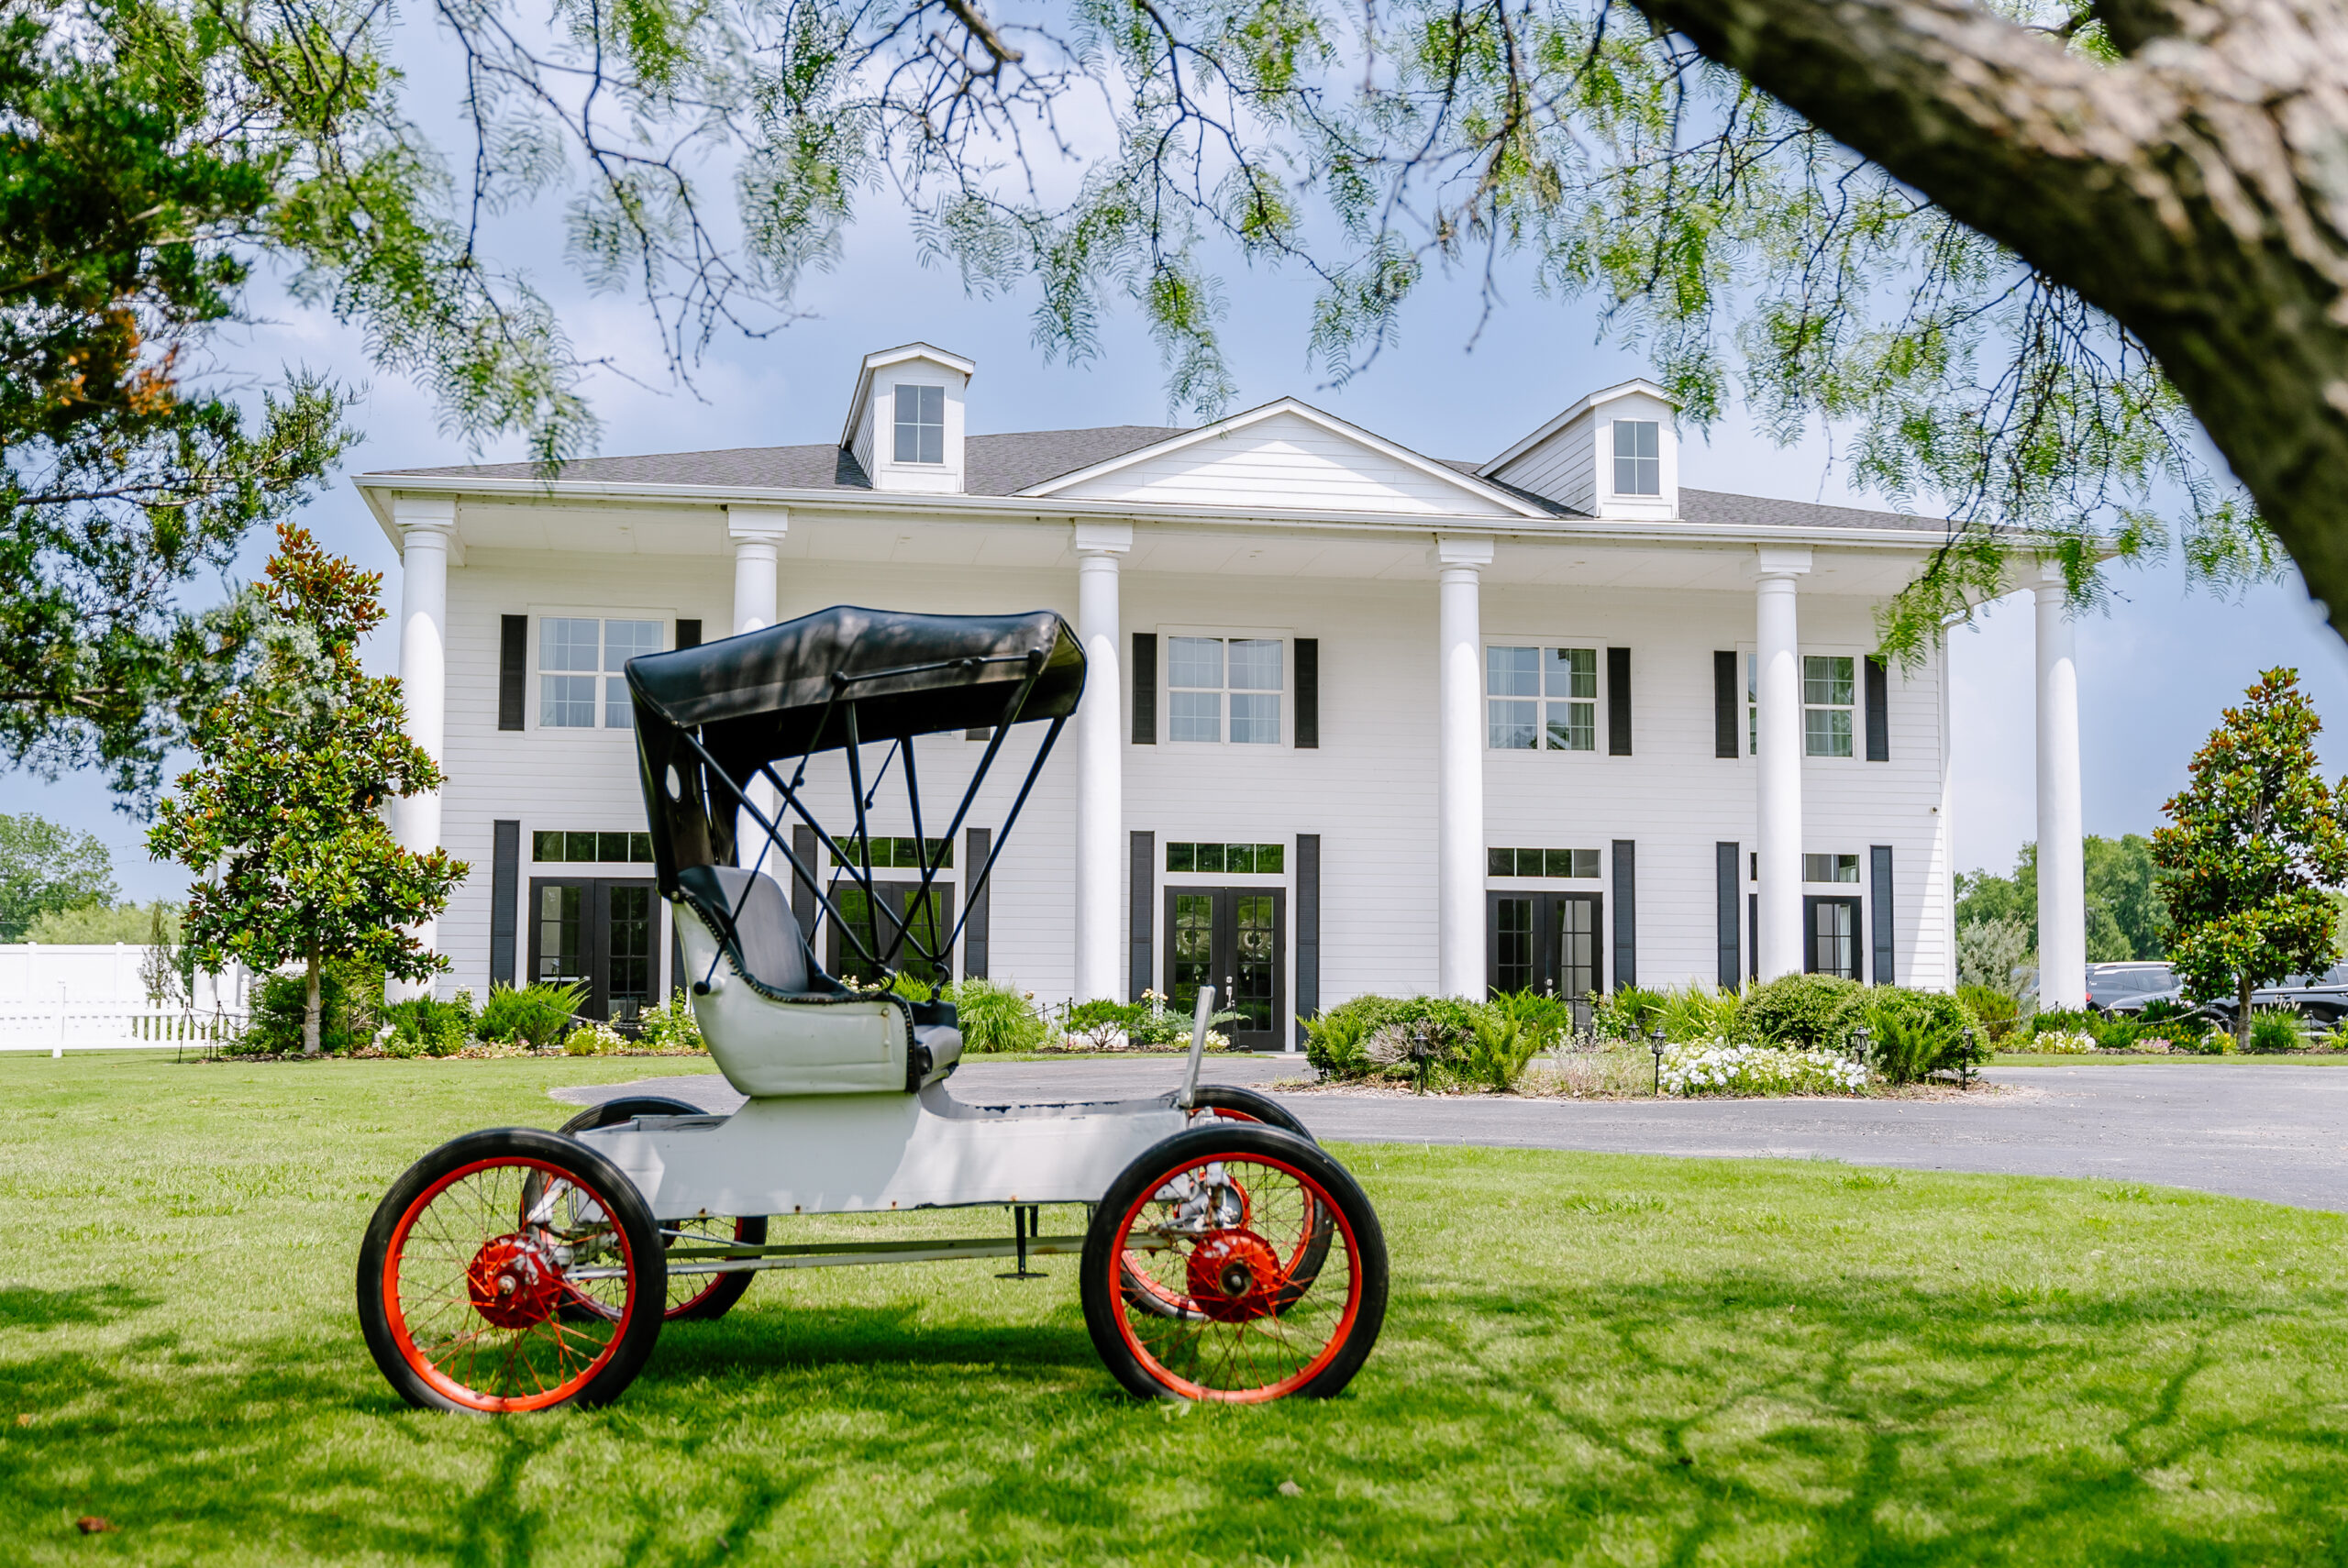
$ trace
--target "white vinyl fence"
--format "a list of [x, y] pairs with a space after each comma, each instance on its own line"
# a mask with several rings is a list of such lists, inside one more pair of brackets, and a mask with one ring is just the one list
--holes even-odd
[[194, 997], [158, 1006], [148, 999], [141, 966], [150, 950], [142, 944], [0, 944], [0, 1051], [119, 1049], [165, 1046], [206, 1047], [240, 1031], [247, 1018], [251, 978], [238, 965], [220, 975], [196, 975]]

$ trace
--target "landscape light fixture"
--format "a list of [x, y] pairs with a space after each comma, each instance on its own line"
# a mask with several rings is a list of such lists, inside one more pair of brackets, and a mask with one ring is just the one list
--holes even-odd
[[1660, 1097], [1660, 1068], [1667, 1043], [1665, 1030], [1659, 1025], [1653, 1030], [1650, 1038], [1650, 1047], [1654, 1056], [1655, 1073], [1655, 1095]]

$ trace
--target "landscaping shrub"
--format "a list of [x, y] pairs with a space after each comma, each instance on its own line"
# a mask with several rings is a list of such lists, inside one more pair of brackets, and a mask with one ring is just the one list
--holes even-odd
[[541, 982], [520, 988], [493, 986], [475, 1029], [480, 1039], [491, 1042], [510, 1042], [542, 1050], [562, 1037], [586, 996], [587, 985], [582, 981], [565, 986]]
[[1656, 1014], [1668, 1042], [1681, 1043], [1734, 1039], [1740, 1032], [1744, 1002], [1737, 992], [1693, 983], [1662, 992], [1662, 1003]]
[[1595, 999], [1592, 1013], [1592, 1032], [1604, 1038], [1644, 1041], [1660, 1021], [1667, 999], [1664, 993], [1630, 984]]
[[1739, 1010], [1740, 1038], [1757, 1044], [1840, 1050], [1865, 1018], [1869, 990], [1854, 980], [1821, 974], [1786, 975], [1748, 989]]
[[1497, 1008], [1489, 1008], [1487, 1016], [1474, 1020], [1472, 1035], [1457, 1063], [1458, 1076], [1498, 1093], [1512, 1090], [1533, 1056], [1542, 1048], [1543, 1039], [1527, 1028], [1523, 1021]]
[[1821, 1049], [1796, 1049], [1712, 1041], [1700, 1044], [1667, 1045], [1661, 1063], [1661, 1086], [1666, 1094], [1690, 1096], [1718, 1093], [1748, 1094], [1854, 1093], [1866, 1087], [1866, 1068], [1833, 1052]]
[[1023, 992], [1012, 986], [982, 978], [967, 978], [948, 989], [947, 998], [955, 1006], [966, 1054], [1031, 1052], [1041, 1048], [1052, 1035], [1050, 1026], [1030, 992]]
[[1465, 1054], [1474, 1041], [1476, 1021], [1494, 1017], [1492, 1006], [1452, 998], [1419, 996], [1403, 999], [1367, 994], [1354, 999], [1306, 1023], [1308, 1062], [1324, 1072], [1338, 1077], [1361, 1077], [1383, 1066], [1411, 1066], [1404, 1055], [1409, 1043], [1423, 1034], [1445, 1060]]
[[1073, 1005], [1069, 1009], [1062, 1024], [1064, 1034], [1098, 1051], [1115, 1048], [1124, 1038], [1130, 1013], [1127, 1005], [1105, 999], [1096, 999]]
[[388, 1004], [382, 1010], [382, 1022], [376, 1032], [376, 1043], [387, 1054], [397, 1056], [447, 1056], [461, 1051], [471, 1038], [476, 1014], [471, 992], [460, 989], [452, 1001], [442, 1002], [427, 995]]
[[1956, 995], [1977, 1020], [1986, 1035], [1987, 1043], [1993, 1044], [2006, 1041], [2020, 1028], [2021, 1022], [2019, 1005], [2011, 995], [1991, 987], [1967, 983], [1959, 986]]
[[2198, 1007], [2178, 1002], [2161, 1000], [2147, 1004], [2139, 1014], [2144, 1035], [2168, 1040], [2172, 1048], [2208, 1054], [2222, 1054], [2231, 1042], [2231, 1035], [2216, 1028], [2210, 1017]]
[[[378, 1028], [378, 1015], [382, 1007], [382, 970], [355, 962], [344, 961], [323, 964], [320, 976], [320, 1051], [327, 1054], [349, 1050], [371, 1042]], [[248, 1028], [229, 1050], [236, 1053], [301, 1053], [307, 984], [304, 973], [263, 976]]]
[[1521, 991], [1495, 993], [1486, 1004], [1504, 1018], [1513, 1021], [1535, 1038], [1534, 1052], [1554, 1049], [1573, 1035], [1575, 1025], [1573, 1004], [1557, 995], [1528, 988]]
[[576, 1056], [594, 1056], [616, 1054], [628, 1048], [629, 1042], [609, 1024], [599, 1021], [586, 1021], [579, 1023], [561, 1037], [562, 1049], [565, 1055]]
[[668, 1003], [659, 1008], [646, 1010], [638, 1014], [639, 1043], [655, 1050], [706, 1052], [706, 1047], [698, 1021], [686, 993], [681, 989], [672, 989]]
[[2295, 1010], [2285, 1008], [2259, 1008], [2253, 1010], [2248, 1050], [2255, 1054], [2271, 1054], [2301, 1050], [2307, 1043], [2304, 1025]]
[[1870, 1032], [1872, 1063], [1877, 1074], [1894, 1084], [1919, 1082], [1944, 1066], [1953, 1066], [1963, 1049], [1965, 1030], [1979, 1028], [1975, 1017], [1958, 997], [1886, 985], [1866, 990], [1865, 1020]]

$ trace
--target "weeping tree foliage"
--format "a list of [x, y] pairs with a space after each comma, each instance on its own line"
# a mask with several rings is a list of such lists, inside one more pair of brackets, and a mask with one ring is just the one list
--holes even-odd
[[[593, 444], [583, 379], [601, 366], [493, 242], [517, 219], [559, 210], [571, 268], [658, 326], [659, 365], [612, 367], [686, 386], [717, 335], [776, 331], [809, 272], [836, 264], [848, 226], [876, 204], [912, 214], [925, 254], [979, 294], [1026, 300], [1042, 353], [1084, 360], [1120, 310], [1148, 324], [1177, 413], [1212, 416], [1237, 395], [1223, 343], [1224, 273], [1234, 266], [1294, 269], [1317, 285], [1302, 337], [1321, 373], [1340, 381], [1375, 362], [1431, 278], [1475, 277], [1496, 311], [1510, 282], [1602, 304], [1605, 333], [1644, 353], [1700, 431], [1741, 402], [1781, 439], [1829, 430], [1854, 480], [1899, 505], [1951, 516], [1945, 543], [1881, 618], [1884, 648], [1911, 661], [2026, 558], [2059, 562], [2080, 605], [2107, 592], [2100, 561], [2179, 550], [2196, 577], [2228, 589], [2276, 569], [2276, 525], [2320, 595], [2348, 605], [2348, 492], [2324, 480], [2348, 454], [2348, 253], [2324, 217], [2344, 119], [2309, 0], [2265, 61], [2247, 10], [2119, 0], [2076, 11], [2038, 0], [449, 0], [396, 13], [385, 0], [74, 0], [17, 8], [0, 48], [0, 277], [12, 558], [40, 587], [26, 628], [2, 627], [7, 755], [53, 767], [108, 760], [124, 785], [152, 787], [154, 746], [249, 646], [249, 613], [206, 622], [169, 608], [173, 590], [307, 493], [345, 442], [343, 390], [298, 372], [259, 407], [207, 389], [205, 348], [265, 259], [308, 301], [363, 327], [375, 367], [429, 387], [453, 435], [476, 443], [517, 431], [549, 463]], [[2254, 105], [2224, 83], [2285, 79], [2297, 118], [2260, 143]], [[457, 88], [458, 117], [416, 109], [398, 61]]]

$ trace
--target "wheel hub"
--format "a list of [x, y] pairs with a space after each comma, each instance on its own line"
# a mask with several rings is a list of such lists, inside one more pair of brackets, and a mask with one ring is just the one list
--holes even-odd
[[567, 1294], [559, 1270], [548, 1264], [537, 1248], [518, 1235], [491, 1239], [478, 1251], [466, 1274], [471, 1307], [487, 1321], [501, 1329], [518, 1330], [532, 1327], [549, 1318]]
[[1208, 1319], [1227, 1323], [1272, 1315], [1284, 1276], [1279, 1260], [1268, 1243], [1250, 1231], [1234, 1229], [1215, 1231], [1203, 1238], [1189, 1255], [1187, 1274], [1188, 1292], [1196, 1309]]

